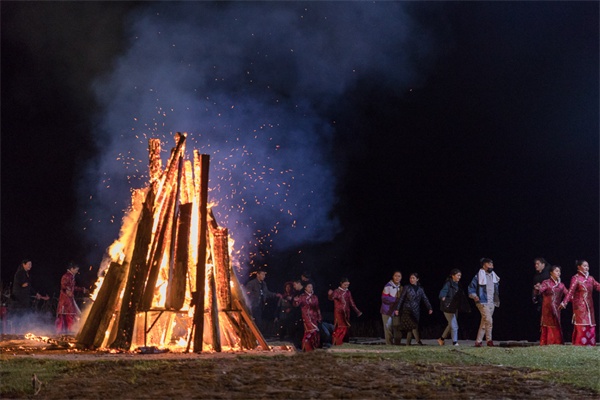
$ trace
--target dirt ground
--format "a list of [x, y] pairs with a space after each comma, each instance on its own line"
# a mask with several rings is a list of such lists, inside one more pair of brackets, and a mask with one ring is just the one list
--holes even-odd
[[[561, 399], [583, 399], [598, 398], [598, 394], [566, 385], [551, 383], [540, 378], [545, 372], [496, 366], [477, 367], [436, 364], [412, 364], [386, 359], [386, 352], [375, 346], [365, 346], [367, 351], [378, 353], [378, 357], [362, 357], [363, 350], [352, 350], [343, 346], [328, 350], [320, 350], [310, 353], [297, 353], [284, 346], [276, 346], [269, 352], [250, 351], [241, 353], [163, 354], [110, 353], [104, 352], [63, 350], [59, 346], [20, 340], [0, 342], [0, 353], [3, 358], [24, 357], [70, 361], [77, 363], [78, 367], [73, 373], [42, 383], [39, 393], [31, 398], [48, 399], [296, 399], [369, 399], [390, 398], [421, 399], [525, 399], [538, 398]], [[156, 360], [157, 367], [140, 366], [137, 361]], [[346, 357], [339, 357], [340, 353], [346, 353]], [[98, 361], [116, 361], [108, 363]]]

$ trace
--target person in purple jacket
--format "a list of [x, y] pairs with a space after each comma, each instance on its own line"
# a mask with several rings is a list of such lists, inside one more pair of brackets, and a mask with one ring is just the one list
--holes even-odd
[[[395, 309], [402, 290], [401, 284], [402, 275], [400, 271], [395, 271], [393, 274], [392, 279], [384, 286], [381, 297], [382, 301], [380, 312], [382, 316], [384, 334], [385, 334], [386, 345], [399, 344], [394, 342], [401, 340], [401, 335], [397, 329], [395, 329], [393, 322]], [[399, 317], [395, 316], [397, 320]]]

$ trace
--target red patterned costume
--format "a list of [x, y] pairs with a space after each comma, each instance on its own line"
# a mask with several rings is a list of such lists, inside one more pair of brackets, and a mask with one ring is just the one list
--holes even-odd
[[333, 345], [342, 345], [348, 329], [350, 326], [350, 309], [352, 308], [358, 316], [363, 315], [356, 306], [349, 290], [339, 287], [329, 294], [329, 299], [334, 301], [334, 316], [335, 328], [332, 334], [332, 341]]
[[563, 301], [563, 305], [568, 304], [572, 299], [574, 329], [572, 339], [572, 345], [595, 346], [595, 316], [593, 300], [593, 290], [600, 291], [600, 284], [590, 275], [579, 271], [576, 275], [572, 277], [568, 293]]
[[320, 343], [320, 335], [318, 325], [322, 320], [319, 304], [317, 296], [311, 293], [304, 292], [304, 293], [294, 299], [294, 305], [301, 308], [302, 317], [304, 325], [304, 335], [302, 341], [302, 349], [305, 351], [311, 351], [319, 347]]
[[542, 296], [541, 329], [540, 345], [564, 344], [563, 340], [560, 319], [560, 305], [563, 298], [568, 292], [565, 286], [562, 282], [550, 278], [542, 282], [537, 293]]
[[59, 334], [64, 333], [71, 333], [71, 329], [75, 320], [81, 313], [75, 301], [74, 296], [74, 291], [84, 291], [84, 288], [75, 286], [75, 274], [69, 270], [61, 277], [61, 290], [57, 310], [57, 316], [55, 324], [57, 333]]

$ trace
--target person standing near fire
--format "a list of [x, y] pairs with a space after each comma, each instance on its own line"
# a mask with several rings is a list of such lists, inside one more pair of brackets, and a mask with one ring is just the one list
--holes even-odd
[[363, 314], [357, 307], [348, 288], [349, 288], [350, 283], [349, 279], [344, 277], [340, 280], [340, 284], [337, 289], [328, 291], [328, 299], [334, 301], [334, 319], [335, 327], [332, 336], [332, 345], [342, 345], [345, 337], [350, 326], [350, 312], [352, 308], [359, 318]]
[[282, 298], [281, 294], [276, 293], [269, 291], [265, 280], [267, 272], [264, 269], [260, 268], [256, 272], [255, 279], [250, 280], [246, 285], [246, 293], [250, 304], [252, 316], [260, 331], [264, 334], [265, 330], [265, 326], [263, 318], [263, 311], [264, 311], [267, 299], [277, 297]]
[[57, 334], [71, 334], [75, 320], [82, 314], [75, 300], [74, 293], [77, 292], [89, 293], [86, 288], [76, 286], [75, 276], [79, 270], [79, 266], [73, 263], [69, 263], [67, 270], [61, 279], [61, 286], [59, 299], [57, 309], [57, 315], [55, 325]]
[[304, 293], [294, 298], [294, 302], [293, 303], [295, 307], [300, 307], [304, 328], [304, 334], [302, 340], [302, 350], [306, 352], [312, 351], [320, 347], [320, 335], [318, 326], [322, 321], [322, 317], [319, 305], [318, 297], [314, 294], [313, 285], [312, 283], [307, 283], [304, 288]]
[[34, 297], [39, 300], [39, 299], [48, 300], [49, 296], [43, 296], [33, 288], [30, 272], [32, 268], [32, 261], [28, 259], [24, 259], [18, 267], [13, 279], [12, 296], [12, 300], [10, 306], [10, 310], [15, 327], [17, 331], [27, 322], [26, 320], [31, 312], [31, 299]]

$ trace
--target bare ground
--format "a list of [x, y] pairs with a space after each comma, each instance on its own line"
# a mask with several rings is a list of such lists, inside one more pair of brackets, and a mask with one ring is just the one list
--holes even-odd
[[[497, 366], [454, 366], [439, 364], [415, 364], [386, 359], [386, 353], [375, 346], [365, 346], [366, 350], [378, 353], [379, 357], [362, 357], [360, 351], [338, 347], [332, 350], [320, 350], [310, 353], [296, 353], [284, 347], [276, 347], [270, 352], [180, 354], [170, 353], [145, 355], [130, 353], [111, 354], [107, 352], [51, 350], [41, 345], [24, 346], [13, 342], [0, 347], [1, 358], [26, 357], [71, 361], [77, 365], [76, 370], [48, 382], [43, 382], [39, 394], [30, 398], [51, 399], [285, 399], [369, 399], [390, 398], [421, 399], [526, 399], [537, 398], [560, 399], [584, 399], [599, 398], [595, 392], [540, 379], [548, 372]], [[155, 360], [156, 365], [144, 361]], [[11, 397], [5, 393], [2, 398]]]

